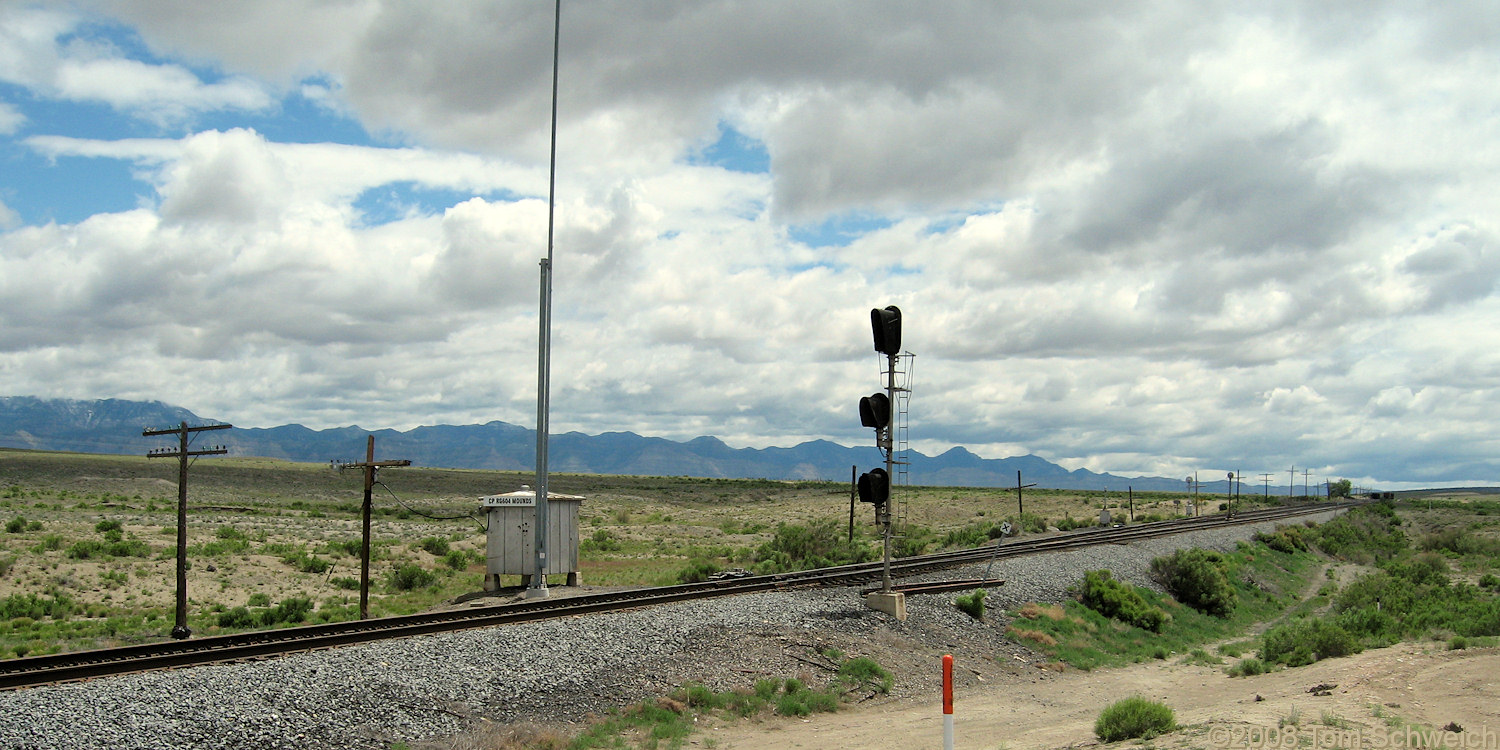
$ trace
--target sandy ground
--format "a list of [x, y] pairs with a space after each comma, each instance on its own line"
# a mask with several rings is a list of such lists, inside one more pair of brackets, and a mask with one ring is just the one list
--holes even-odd
[[[1160, 748], [1366, 748], [1435, 746], [1500, 750], [1500, 649], [1444, 650], [1445, 643], [1402, 644], [1303, 667], [1246, 678], [1229, 678], [1221, 668], [1159, 662], [1091, 672], [1045, 672], [971, 685], [955, 693], [955, 748], [1062, 748], [1099, 744], [1092, 731], [1102, 707], [1134, 694], [1161, 701], [1174, 709], [1180, 729], [1143, 744]], [[789, 748], [857, 748], [906, 750], [943, 747], [942, 696], [934, 695], [931, 700], [874, 701], [804, 720], [779, 718], [714, 727], [692, 737], [692, 745], [733, 750], [765, 750]], [[1309, 691], [1319, 685], [1335, 685], [1322, 696]], [[1441, 733], [1453, 721], [1464, 731]], [[1141, 747], [1139, 740], [1118, 744]]]

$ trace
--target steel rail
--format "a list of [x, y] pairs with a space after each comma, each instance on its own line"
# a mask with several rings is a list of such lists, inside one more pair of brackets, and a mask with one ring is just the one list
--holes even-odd
[[[270, 630], [19, 658], [0, 662], [0, 691], [136, 672], [257, 659], [297, 652], [389, 639], [644, 607], [669, 603], [796, 587], [853, 585], [882, 576], [881, 561], [701, 583], [642, 588], [553, 599], [536, 599], [507, 604]], [[1346, 509], [1356, 503], [1296, 506], [1241, 512], [1234, 515], [1179, 519], [1113, 528], [1097, 528], [1055, 536], [892, 560], [892, 574], [907, 577], [980, 561], [1133, 541], [1232, 525], [1247, 524]]]

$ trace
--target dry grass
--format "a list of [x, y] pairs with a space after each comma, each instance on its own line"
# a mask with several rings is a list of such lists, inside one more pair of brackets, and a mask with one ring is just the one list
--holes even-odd
[[1053, 646], [1057, 645], [1056, 639], [1052, 636], [1039, 630], [1026, 629], [1011, 626], [1007, 628], [1007, 634], [1018, 640], [1029, 640], [1044, 646]]
[[1021, 617], [1034, 620], [1043, 617], [1059, 622], [1067, 616], [1060, 605], [1050, 604], [1045, 605], [1032, 602], [1028, 602], [1021, 607], [1017, 613]]

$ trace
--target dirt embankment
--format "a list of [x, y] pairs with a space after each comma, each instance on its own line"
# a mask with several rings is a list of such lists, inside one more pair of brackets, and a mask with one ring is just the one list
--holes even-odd
[[[1229, 678], [1222, 669], [1160, 662], [1092, 672], [1053, 673], [1040, 670], [1033, 677], [976, 684], [958, 692], [955, 701], [956, 747], [1019, 750], [1097, 745], [1092, 729], [1101, 708], [1131, 694], [1162, 701], [1174, 709], [1180, 730], [1151, 741], [1153, 748], [1376, 748], [1449, 747], [1500, 750], [1500, 649], [1446, 650], [1441, 643], [1404, 644], [1249, 678]], [[904, 750], [942, 746], [941, 698], [935, 694], [930, 698], [871, 702], [807, 720], [776, 718], [754, 723], [742, 722], [711, 728], [695, 738], [694, 744], [730, 750], [857, 748]], [[1452, 725], [1462, 732], [1441, 732]]]

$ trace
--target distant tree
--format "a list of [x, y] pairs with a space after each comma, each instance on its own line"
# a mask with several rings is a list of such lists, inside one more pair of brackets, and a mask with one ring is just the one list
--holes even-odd
[[1352, 490], [1352, 484], [1350, 480], [1346, 479], [1341, 479], [1335, 482], [1330, 482], [1329, 487], [1329, 496], [1332, 498], [1347, 498], [1351, 496]]

